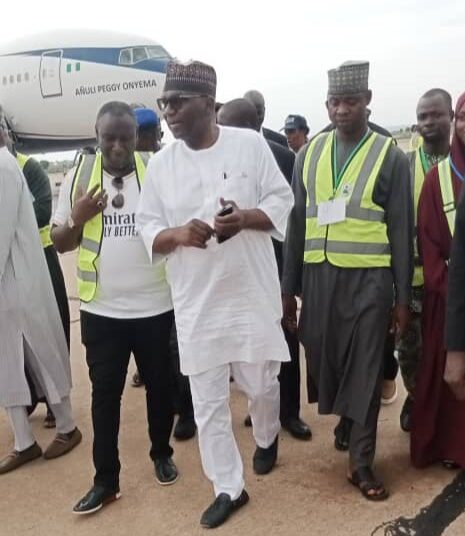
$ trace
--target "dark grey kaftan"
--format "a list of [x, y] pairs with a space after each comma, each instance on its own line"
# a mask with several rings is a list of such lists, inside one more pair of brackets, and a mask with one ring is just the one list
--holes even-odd
[[[379, 396], [379, 387], [383, 370], [383, 352], [393, 300], [400, 304], [408, 304], [413, 270], [413, 211], [411, 195], [409, 162], [406, 156], [395, 146], [390, 146], [374, 188], [373, 201], [384, 208], [392, 258], [391, 268], [355, 269], [335, 267], [328, 262], [316, 264], [303, 263], [306, 219], [306, 190], [302, 174], [306, 147], [299, 152], [293, 174], [293, 188], [295, 204], [290, 216], [284, 248], [283, 293], [289, 295], [302, 295], [302, 309], [299, 324], [299, 337], [306, 351], [310, 402], [318, 401], [320, 414], [333, 413], [350, 418], [364, 426], [373, 396]], [[338, 167], [341, 168], [351, 148], [339, 143]]]

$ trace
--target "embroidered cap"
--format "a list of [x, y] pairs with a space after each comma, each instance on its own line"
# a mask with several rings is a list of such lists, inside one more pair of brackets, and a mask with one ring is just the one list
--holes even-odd
[[213, 67], [207, 64], [197, 61], [192, 61], [184, 63], [174, 60], [168, 63], [163, 94], [170, 92], [204, 95], [210, 96], [215, 100], [217, 80], [216, 73]]
[[361, 93], [369, 90], [368, 89], [369, 63], [368, 61], [347, 61], [338, 67], [328, 71], [328, 95], [345, 95]]

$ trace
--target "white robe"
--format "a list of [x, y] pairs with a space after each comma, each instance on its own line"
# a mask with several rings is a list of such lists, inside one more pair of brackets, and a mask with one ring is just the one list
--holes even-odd
[[[220, 197], [233, 200], [242, 208], [258, 208], [267, 214], [274, 226], [271, 232], [245, 230], [220, 245], [211, 238], [206, 250], [190, 247], [179, 247], [167, 256], [167, 279], [171, 287], [177, 327], [182, 372], [188, 375], [197, 374], [224, 364], [239, 361], [262, 364], [266, 360], [289, 361], [289, 352], [281, 327], [282, 309], [279, 279], [271, 237], [283, 240], [288, 216], [293, 202], [292, 192], [280, 171], [266, 142], [259, 134], [250, 130], [221, 127], [219, 139], [209, 150], [191, 151], [183, 141], [177, 141], [152, 157], [148, 165], [136, 219], [147, 250], [152, 259], [152, 242], [163, 229], [184, 225], [195, 217], [212, 225], [215, 213], [221, 208], [219, 201]], [[160, 255], [153, 255], [154, 263], [165, 258]]]
[[70, 393], [71, 377], [68, 350], [39, 234], [28, 187], [14, 157], [3, 146], [0, 150], [0, 406], [7, 407], [28, 405], [31, 401], [30, 392], [25, 375], [25, 361], [40, 395], [45, 394], [52, 404], [57, 404]]

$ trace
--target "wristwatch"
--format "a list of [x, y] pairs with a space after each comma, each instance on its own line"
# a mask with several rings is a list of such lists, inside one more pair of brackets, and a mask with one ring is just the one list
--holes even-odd
[[67, 224], [69, 228], [69, 229], [73, 229], [77, 226], [76, 225], [71, 215], [70, 215], [67, 220]]

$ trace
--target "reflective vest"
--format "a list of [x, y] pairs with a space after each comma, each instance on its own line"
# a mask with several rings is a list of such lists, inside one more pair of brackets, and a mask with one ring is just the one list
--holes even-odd
[[[39, 229], [39, 232], [41, 241], [44, 249], [49, 246], [52, 245], [52, 241], [50, 235], [51, 228], [50, 225], [47, 225]], [[16, 160], [22, 172], [26, 164], [31, 157], [23, 154], [17, 153], [16, 156]]]
[[[84, 224], [78, 255], [78, 267], [77, 271], [78, 287], [78, 294], [81, 301], [89, 302], [94, 298], [97, 287], [99, 257], [103, 235], [103, 213], [101, 212]], [[83, 155], [74, 176], [71, 192], [71, 206], [73, 206], [77, 196], [77, 192], [87, 192], [98, 184], [97, 194], [102, 190], [103, 173], [101, 152], [95, 155]], [[146, 166], [151, 153], [139, 153], [134, 153], [136, 175], [140, 188], [144, 179]]]
[[[340, 182], [335, 189], [333, 185], [332, 154], [335, 131], [316, 136], [308, 147], [304, 161], [303, 176], [307, 190], [305, 251], [304, 263], [320, 263], [326, 260], [336, 266], [346, 268], [364, 268], [391, 267], [391, 255], [384, 210], [373, 202], [373, 190], [382, 165], [388, 150], [391, 146], [393, 140], [372, 132], [347, 165]], [[343, 197], [346, 203], [346, 219], [341, 222], [320, 226], [317, 219], [318, 205], [331, 199]]]
[[424, 183], [425, 175], [420, 153], [420, 148], [418, 148], [413, 152], [408, 154], [410, 163], [411, 179], [411, 191], [413, 195], [414, 207], [414, 220], [415, 224], [414, 245], [414, 274], [412, 283], [413, 287], [420, 287], [424, 285], [423, 269], [420, 258], [418, 248], [417, 230], [418, 212], [419, 197]]
[[454, 236], [456, 209], [456, 204], [454, 194], [453, 183], [449, 158], [448, 158], [438, 163], [438, 170], [440, 187], [443, 207], [444, 213], [446, 217], [451, 235]]

